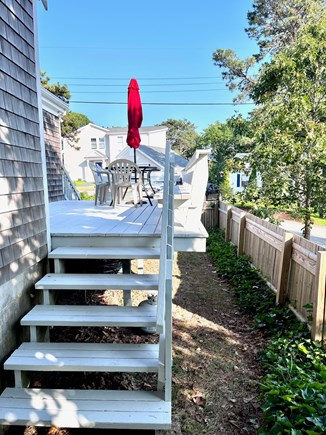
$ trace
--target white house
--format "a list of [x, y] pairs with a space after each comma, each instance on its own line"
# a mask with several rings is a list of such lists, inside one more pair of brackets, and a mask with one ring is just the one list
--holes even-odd
[[[88, 165], [89, 161], [98, 163], [104, 167], [110, 162], [118, 158], [123, 158], [134, 159], [134, 150], [129, 147], [126, 142], [128, 128], [104, 128], [91, 123], [80, 128], [77, 136], [79, 139], [77, 143], [73, 143], [65, 139], [63, 142], [63, 162], [72, 180], [76, 180], [81, 179], [87, 182], [93, 182], [93, 177]], [[164, 153], [166, 142], [166, 135], [167, 127], [164, 126], [140, 127], [141, 144], [137, 151], [137, 163], [149, 164], [163, 167], [163, 161], [161, 166], [159, 161], [155, 161], [155, 158], [160, 158]], [[150, 148], [158, 152], [154, 154], [146, 156], [145, 149]]]
[[[236, 194], [244, 191], [249, 181], [251, 175], [249, 171], [247, 169], [246, 174], [244, 171], [240, 170], [240, 171], [230, 173], [230, 185], [235, 195]], [[238, 153], [235, 155], [235, 159], [243, 159], [249, 155], [249, 153]], [[257, 177], [256, 182], [258, 187], [262, 187], [262, 182], [260, 174], [257, 174]], [[249, 163], [246, 163], [246, 168], [249, 169]]]

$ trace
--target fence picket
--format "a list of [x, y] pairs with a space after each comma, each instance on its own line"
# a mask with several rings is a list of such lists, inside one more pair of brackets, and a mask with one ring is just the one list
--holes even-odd
[[291, 261], [292, 253], [293, 234], [286, 232], [284, 235], [282, 252], [281, 253], [278, 282], [277, 286], [276, 303], [279, 304], [284, 304], [286, 301], [288, 286], [288, 279]]
[[215, 206], [203, 210], [202, 221], [207, 229], [219, 228], [225, 231], [225, 240], [236, 245], [239, 255], [248, 255], [252, 263], [265, 277], [270, 287], [276, 289], [276, 304], [283, 304], [289, 301], [289, 306], [300, 320], [309, 323], [310, 310], [306, 308], [306, 304], [313, 304], [312, 338], [318, 340], [326, 340], [326, 298], [325, 294], [326, 276], [326, 247], [320, 246], [297, 235], [292, 234], [277, 226], [225, 203], [218, 201]]
[[325, 319], [326, 312], [325, 314], [326, 306], [325, 307], [326, 300], [325, 296], [326, 288], [326, 251], [319, 251], [317, 254], [317, 272], [315, 276], [315, 284], [314, 288], [315, 292], [313, 304], [313, 311], [312, 334], [312, 338], [315, 340], [325, 340], [326, 336]]

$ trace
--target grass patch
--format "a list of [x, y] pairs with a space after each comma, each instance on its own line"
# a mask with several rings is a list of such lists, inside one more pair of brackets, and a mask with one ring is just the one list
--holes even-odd
[[[258, 401], [259, 388], [258, 383], [261, 378], [261, 371], [257, 363], [256, 332], [248, 326], [248, 320], [242, 316], [235, 304], [233, 293], [228, 284], [218, 276], [209, 256], [205, 253], [178, 252], [174, 267], [173, 327], [173, 411], [180, 425], [181, 430], [175, 434], [196, 435], [200, 434], [211, 435], [219, 434], [238, 435], [256, 435], [257, 421], [262, 419]], [[251, 422], [254, 415], [255, 423]]]
[[262, 362], [265, 373], [261, 386], [265, 427], [258, 432], [262, 434], [305, 434], [310, 435], [326, 433], [326, 353], [321, 344], [311, 340], [309, 332], [304, 324], [300, 323], [287, 307], [275, 306], [275, 296], [256, 270], [252, 268], [248, 258], [237, 256], [235, 247], [225, 242], [222, 233], [218, 231], [212, 231], [208, 240], [208, 250], [220, 275], [228, 279], [234, 289], [239, 306], [243, 313], [249, 314], [253, 320], [254, 327], [263, 331], [268, 340], [268, 344], [262, 354]]
[[313, 223], [317, 225], [325, 225], [326, 227], [326, 218], [320, 218], [317, 213], [313, 213], [312, 215]]

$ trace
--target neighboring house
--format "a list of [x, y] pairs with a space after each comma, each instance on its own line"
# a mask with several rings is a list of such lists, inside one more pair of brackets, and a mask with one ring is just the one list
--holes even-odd
[[61, 117], [68, 111], [69, 107], [67, 104], [47, 90], [42, 87], [42, 98], [43, 120], [44, 135], [46, 158], [47, 176], [48, 192], [49, 202], [57, 201], [65, 199], [64, 193], [62, 173], [62, 160], [61, 121]]
[[108, 141], [108, 129], [90, 123], [80, 128], [77, 135], [79, 141], [75, 142], [65, 139], [63, 141], [63, 163], [71, 179], [75, 181], [79, 179], [90, 182], [93, 181], [93, 177], [88, 165], [89, 160], [100, 164], [105, 167], [108, 161], [107, 157]]
[[[109, 128], [109, 141], [108, 158], [112, 161], [118, 157], [122, 150], [126, 148], [130, 150], [129, 156], [133, 161], [133, 150], [127, 144], [127, 127], [123, 128]], [[140, 127], [141, 145], [139, 146], [146, 145], [155, 148], [161, 148], [165, 149], [166, 143], [166, 132], [168, 128], [164, 126], [152, 126], [148, 127]]]
[[[63, 140], [63, 162], [72, 180], [76, 180], [81, 179], [88, 182], [93, 182], [93, 177], [88, 165], [89, 161], [98, 163], [104, 167], [110, 162], [118, 158], [127, 158], [133, 160], [133, 150], [126, 144], [127, 132], [127, 127], [123, 128], [104, 128], [91, 123], [79, 128], [78, 135], [79, 140], [75, 143], [67, 140]], [[137, 152], [145, 145], [156, 149], [160, 149], [164, 151], [166, 142], [166, 134], [167, 128], [164, 126], [144, 127], [140, 129], [141, 141], [140, 147]], [[155, 164], [150, 158], [148, 163]]]
[[[251, 174], [247, 174], [243, 171], [239, 171], [237, 172], [232, 172], [231, 171], [229, 181], [230, 179], [230, 186], [232, 189], [234, 194], [238, 193], [243, 192], [248, 183]], [[247, 156], [248, 156], [248, 153], [237, 153], [235, 156], [236, 159], [242, 159]]]
[[[165, 148], [159, 148], [141, 144], [141, 145], [136, 151], [136, 158], [137, 164], [141, 165], [145, 165], [156, 166], [161, 171], [157, 172], [153, 172], [151, 176], [152, 184], [162, 184], [164, 176]], [[180, 180], [181, 173], [188, 163], [188, 160], [173, 152], [170, 154], [174, 155], [175, 163], [175, 178]], [[126, 146], [123, 151], [118, 155], [118, 158], [134, 159], [133, 150]]]
[[[249, 170], [250, 168], [248, 163], [247, 162], [246, 167], [247, 168], [246, 172], [242, 171], [235, 172], [231, 172], [229, 180], [230, 180], [230, 186], [232, 189], [234, 194], [236, 194], [244, 191], [249, 181], [251, 175]], [[248, 156], [250, 154], [246, 153], [237, 153], [235, 156], [236, 159], [242, 159]], [[256, 182], [258, 187], [261, 187], [261, 178], [259, 174], [258, 174]]]
[[[41, 90], [39, 74], [40, 69], [36, 53], [38, 43], [35, 34], [37, 1], [0, 0], [0, 10], [1, 22], [0, 29], [1, 39], [0, 62], [0, 204], [0, 354], [1, 363], [14, 348], [19, 341], [17, 324], [19, 320], [32, 306], [31, 292], [34, 288], [34, 283], [44, 275], [48, 246], [45, 192], [47, 188], [45, 173], [45, 152], [42, 140], [42, 115], [39, 111], [41, 99]], [[4, 381], [1, 375], [0, 387], [2, 390]]]

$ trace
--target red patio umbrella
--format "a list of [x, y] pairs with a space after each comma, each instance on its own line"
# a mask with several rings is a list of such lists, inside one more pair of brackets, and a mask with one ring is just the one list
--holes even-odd
[[131, 79], [129, 84], [128, 91], [128, 125], [127, 144], [132, 148], [134, 148], [134, 161], [136, 164], [136, 150], [139, 146], [141, 140], [139, 132], [139, 129], [141, 126], [143, 118], [142, 111], [142, 106], [140, 96], [138, 83], [136, 79]]

